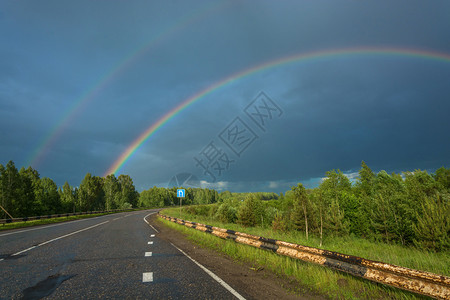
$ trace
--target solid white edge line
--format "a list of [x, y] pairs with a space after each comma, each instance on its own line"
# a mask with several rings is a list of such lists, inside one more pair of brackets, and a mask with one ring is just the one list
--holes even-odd
[[12, 254], [12, 256], [15, 256], [28, 251], [33, 249], [37, 247], [38, 246], [33, 246], [31, 247], [30, 247], [26, 249], [16, 253]]
[[145, 257], [147, 257], [152, 256], [152, 252], [145, 252]]
[[104, 217], [102, 216], [98, 216], [100, 217], [87, 218], [79, 220], [70, 221], [56, 224], [50, 225], [44, 225], [41, 227], [24, 230], [11, 232], [2, 234], [0, 234], [0, 237], [15, 234], [20, 233], [37, 230], [49, 228], [53, 227], [58, 226], [64, 225], [71, 224], [82, 221], [91, 220], [101, 217]]
[[236, 291], [223, 280], [215, 274], [205, 267], [196, 261], [179, 248], [172, 243], [170, 244], [192, 261], [198, 266], [215, 280], [232, 294], [237, 298], [241, 300], [245, 300], [245, 298]]
[[148, 218], [148, 216], [156, 213], [157, 212], [154, 212], [147, 214], [143, 219], [150, 227], [158, 233], [159, 233], [159, 231], [149, 223], [146, 219], [147, 216]]
[[14, 256], [15, 256], [33, 249], [41, 246], [55, 241], [72, 235], [78, 233], [88, 230], [93, 228], [104, 224], [110, 222], [108, 221], [104, 221], [106, 222], [99, 223], [95, 225], [79, 230], [62, 236], [44, 242], [26, 249], [13, 254], [11, 255]]
[[151, 228], [156, 231], [158, 234], [159, 232], [156, 228], [149, 224], [151, 226], [149, 227], [153, 227]]
[[145, 272], [144, 274], [143, 272], [143, 277], [142, 282], [153, 282], [153, 272]]

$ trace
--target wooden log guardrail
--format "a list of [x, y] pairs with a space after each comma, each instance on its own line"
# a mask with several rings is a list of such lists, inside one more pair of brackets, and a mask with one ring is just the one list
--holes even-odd
[[304, 261], [311, 262], [325, 266], [376, 282], [439, 299], [450, 299], [450, 277], [445, 276], [423, 271], [415, 270], [382, 262], [374, 261], [350, 255], [342, 254], [337, 252], [320, 249], [252, 235], [235, 231], [180, 219], [164, 215], [158, 213], [158, 216], [164, 219], [211, 234], [224, 239], [231, 239], [239, 243], [249, 245], [254, 247], [273, 251], [278, 254], [300, 259]]

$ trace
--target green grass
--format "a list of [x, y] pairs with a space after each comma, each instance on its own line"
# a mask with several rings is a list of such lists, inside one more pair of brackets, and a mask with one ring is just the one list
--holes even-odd
[[[236, 243], [230, 240], [224, 240], [206, 233], [158, 218], [162, 222], [168, 226], [182, 232], [191, 240], [196, 243], [223, 253], [236, 260], [251, 264], [255, 269], [265, 268], [270, 270], [282, 277], [287, 277], [298, 282], [300, 288], [297, 292], [301, 293], [302, 291], [317, 293], [336, 299], [408, 299], [427, 298], [409, 292], [375, 283], [324, 267], [283, 256], [267, 251]], [[393, 245], [372, 242], [357, 238], [327, 238], [321, 248], [371, 259], [445, 275], [449, 275], [449, 268], [450, 264], [449, 253], [433, 253], [421, 251], [417, 249]], [[183, 219], [252, 234], [314, 247], [318, 247], [320, 241], [314, 237], [306, 240], [304, 234], [298, 232], [282, 233], [274, 231], [268, 228], [251, 227], [247, 228], [234, 224], [224, 224], [210, 218], [188, 214], [184, 211], [181, 216]], [[175, 217], [180, 217], [180, 209], [164, 209], [161, 213]]]
[[335, 299], [426, 299], [426, 297], [415, 295], [411, 293], [358, 278], [317, 265], [304, 262], [253, 247], [236, 243], [234, 241], [221, 239], [212, 235], [159, 218], [157, 219], [167, 226], [177, 230], [186, 235], [188, 239], [199, 245], [210, 248], [223, 253], [235, 260], [249, 264], [254, 271], [263, 268], [270, 270], [279, 276], [290, 280], [294, 279], [298, 287], [294, 292], [298, 294], [320, 294]]
[[[244, 227], [237, 224], [222, 223], [211, 218], [189, 214], [184, 210], [181, 217], [186, 220], [197, 222], [265, 237], [328, 250], [356, 256], [376, 261], [380, 261], [405, 267], [434, 273], [447, 276], [450, 276], [450, 253], [444, 252], [438, 253], [423, 251], [413, 247], [405, 247], [400, 245], [372, 242], [361, 238], [351, 237], [325, 237], [323, 243], [322, 247], [319, 247], [319, 239], [313, 236], [306, 240], [304, 232], [295, 231], [286, 233], [274, 231], [270, 228], [252, 227]], [[180, 213], [179, 209], [172, 208], [170, 209], [164, 209], [161, 213], [175, 217], [179, 217]]]
[[5, 224], [0, 225], [0, 231], [5, 230], [29, 227], [48, 224], [65, 222], [80, 219], [90, 218], [109, 214], [113, 214], [111, 213], [98, 213], [100, 214], [81, 215], [65, 217], [61, 217], [48, 219], [35, 220], [23, 222], [17, 222]]

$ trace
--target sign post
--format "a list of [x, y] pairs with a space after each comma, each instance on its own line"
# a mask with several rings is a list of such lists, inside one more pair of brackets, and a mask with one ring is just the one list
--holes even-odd
[[186, 197], [185, 196], [185, 189], [177, 189], [177, 196], [180, 200], [180, 220], [181, 218], [181, 214], [182, 198]]

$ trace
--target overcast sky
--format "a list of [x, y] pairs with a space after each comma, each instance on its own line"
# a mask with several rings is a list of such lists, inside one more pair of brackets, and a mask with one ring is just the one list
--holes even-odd
[[[301, 60], [261, 70], [227, 84], [195, 102], [166, 123], [142, 145], [117, 174], [130, 174], [139, 191], [154, 186], [166, 186], [172, 177], [181, 173], [193, 173], [205, 186], [230, 191], [285, 191], [300, 181], [313, 188], [329, 169], [339, 169], [353, 177], [363, 159], [375, 171], [433, 170], [450, 164], [450, 1], [119, 1], [0, 1], [0, 164], [13, 160], [18, 168], [31, 164], [44, 177], [50, 177], [60, 186], [66, 181], [77, 187], [87, 172], [101, 176], [142, 132], [188, 98], [232, 75], [265, 63], [286, 57], [322, 51], [338, 51], [349, 48], [391, 48], [447, 54], [447, 60], [404, 55], [382, 54], [329, 55], [312, 60]], [[214, 155], [212, 144], [219, 152], [206, 173], [195, 159], [208, 163], [205, 154]], [[252, 115], [256, 106], [265, 117]], [[230, 164], [219, 174], [216, 167]]]

